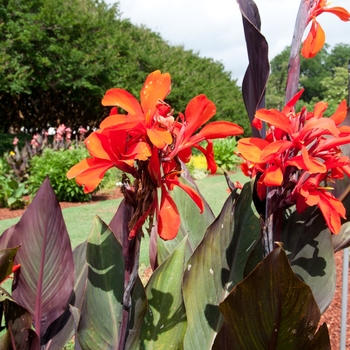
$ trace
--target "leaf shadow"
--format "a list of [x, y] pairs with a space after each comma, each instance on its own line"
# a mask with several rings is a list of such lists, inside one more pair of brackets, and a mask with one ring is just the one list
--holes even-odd
[[[288, 258], [292, 267], [299, 267], [312, 277], [322, 277], [326, 275], [327, 261], [324, 255], [320, 250], [322, 247], [322, 239], [324, 239], [321, 233], [326, 229], [327, 229], [324, 221], [319, 211], [312, 208], [309, 208], [301, 215], [295, 212], [290, 215], [286, 214], [285, 226], [290, 227], [284, 231], [282, 235], [282, 242], [285, 250], [286, 250]], [[298, 273], [298, 277], [304, 280]]]
[[149, 307], [146, 313], [144, 327], [146, 327], [142, 341], [141, 345], [141, 349], [145, 349], [144, 341], [147, 340], [157, 341], [159, 334], [166, 332], [178, 325], [178, 324], [186, 321], [186, 316], [183, 305], [178, 307], [177, 310], [173, 311], [174, 296], [170, 293], [165, 293], [156, 289], [151, 288], [152, 298], [148, 299], [148, 304], [152, 307], [158, 312], [160, 316], [159, 320], [155, 324], [154, 316], [152, 311]]
[[122, 303], [124, 279], [124, 264], [120, 245], [114, 236], [110, 231], [107, 230], [101, 233], [101, 235], [108, 233], [110, 234], [98, 245], [89, 242], [87, 244], [88, 280], [93, 287], [107, 292], [112, 291], [116, 299], [119, 303]]

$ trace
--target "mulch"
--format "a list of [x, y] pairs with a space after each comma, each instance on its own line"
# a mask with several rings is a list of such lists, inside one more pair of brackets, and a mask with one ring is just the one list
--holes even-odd
[[[326, 322], [328, 327], [331, 343], [331, 348], [335, 350], [339, 349], [340, 341], [341, 304], [342, 282], [342, 274], [343, 252], [339, 252], [335, 254], [337, 272], [336, 291], [332, 302], [324, 314], [322, 315], [320, 323]], [[60, 205], [62, 209], [69, 207], [83, 205], [88, 205], [103, 200], [115, 199], [123, 196], [118, 189], [112, 191], [108, 192], [94, 194], [90, 202], [77, 203], [67, 202], [61, 202]], [[21, 210], [11, 210], [4, 208], [0, 208], [0, 220], [12, 218], [20, 216], [24, 213], [25, 209]], [[346, 348], [350, 347], [350, 316], [348, 311], [347, 326], [347, 336], [346, 340], [347, 344]], [[349, 282], [350, 280], [350, 273], [349, 275]]]

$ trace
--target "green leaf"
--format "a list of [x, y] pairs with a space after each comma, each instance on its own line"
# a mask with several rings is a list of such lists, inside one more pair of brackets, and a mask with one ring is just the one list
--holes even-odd
[[[335, 252], [339, 251], [345, 248], [350, 246], [350, 224], [349, 222], [345, 222], [342, 226], [340, 232], [336, 235], [332, 235], [332, 239], [333, 247]], [[350, 195], [348, 194], [343, 201], [343, 204], [346, 209], [346, 216], [349, 220], [350, 216]], [[350, 179], [347, 177], [340, 181], [340, 185], [337, 181], [337, 186], [341, 187], [342, 189], [341, 193], [347, 189], [345, 188], [349, 185]], [[350, 109], [348, 113], [348, 117], [350, 120]], [[349, 145], [346, 145], [346, 148], [349, 148]], [[350, 152], [349, 151], [346, 153], [350, 155]]]
[[186, 315], [183, 301], [181, 284], [182, 280], [185, 261], [185, 254], [187, 243], [186, 237], [171, 254], [154, 272], [146, 288], [146, 293], [148, 301], [148, 308], [141, 332], [141, 349], [184, 349], [182, 344], [186, 326]]
[[260, 239], [260, 225], [252, 203], [252, 183], [246, 183], [239, 196], [234, 191], [227, 200], [219, 216], [208, 229], [204, 238], [188, 262], [183, 281], [183, 292], [188, 321], [188, 326], [185, 337], [185, 349], [211, 349], [214, 339], [222, 324], [223, 320], [218, 307], [232, 288], [244, 278], [244, 268], [255, 243]]
[[347, 222], [342, 225], [340, 232], [336, 235], [332, 235], [332, 242], [334, 250], [334, 252], [337, 252], [341, 250], [350, 246], [350, 222]]
[[281, 240], [293, 270], [300, 279], [310, 286], [314, 295], [316, 301], [322, 313], [326, 310], [333, 298], [336, 285], [336, 269], [334, 257], [334, 252], [330, 232], [326, 226], [323, 216], [318, 209], [310, 206], [303, 214], [299, 214], [295, 211], [290, 210], [286, 212], [286, 216], [283, 225]]
[[230, 333], [232, 342], [224, 344], [220, 339], [220, 333], [213, 349], [281, 349], [285, 350], [306, 349], [330, 349], [328, 330], [325, 325], [316, 332], [320, 316], [320, 311], [313, 296], [311, 289], [298, 278], [292, 270], [285, 253], [281, 248], [277, 248], [262, 261], [251, 274], [234, 288], [229, 295], [220, 305], [220, 309], [225, 319], [224, 337], [227, 341], [227, 329]]
[[118, 341], [119, 328], [123, 309], [122, 302], [124, 287], [124, 264], [121, 247], [114, 235], [98, 216], [94, 218], [92, 230], [88, 238], [87, 243], [86, 259], [88, 266], [88, 278], [86, 286], [85, 294], [82, 305], [80, 321], [78, 327], [78, 337], [81, 347], [86, 350], [107, 349], [112, 349], [116, 348]]
[[[95, 216], [92, 229], [85, 248], [85, 242], [75, 254], [76, 260], [82, 265], [84, 251], [86, 248], [86, 258], [88, 274], [84, 297], [82, 302], [80, 319], [76, 308], [71, 308], [74, 312], [74, 322], [79, 323], [77, 329], [77, 337], [81, 347], [85, 350], [90, 349], [114, 349], [118, 343], [119, 331], [123, 309], [122, 302], [124, 290], [124, 263], [121, 246], [114, 234], [100, 218]], [[132, 347], [130, 345], [139, 343], [139, 338], [141, 325], [146, 310], [147, 302], [144, 289], [141, 280], [137, 277], [132, 296], [132, 307], [130, 315], [129, 328], [129, 336], [127, 340], [127, 348]], [[84, 284], [86, 271], [80, 267], [78, 275], [80, 281], [77, 286], [77, 295], [81, 295]], [[117, 230], [122, 229], [123, 221], [114, 227]], [[79, 303], [75, 303], [75, 306], [80, 307]]]
[[[198, 207], [191, 199], [185, 191], [176, 186], [172, 192], [172, 196], [175, 201], [178, 208], [181, 219], [181, 224], [179, 232], [175, 239], [167, 241], [164, 241], [158, 237], [158, 262], [160, 265], [187, 235], [188, 235], [186, 253], [186, 258], [189, 258], [202, 239], [207, 228], [213, 221], [215, 217], [206, 201], [202, 197], [205, 207], [204, 211], [201, 215]], [[181, 177], [180, 180], [187, 185], [192, 186], [199, 194], [199, 190], [196, 185]]]

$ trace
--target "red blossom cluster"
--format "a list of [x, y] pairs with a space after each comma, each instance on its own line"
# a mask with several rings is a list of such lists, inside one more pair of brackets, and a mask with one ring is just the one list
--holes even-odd
[[350, 143], [350, 127], [340, 125], [347, 115], [347, 109], [346, 100], [342, 101], [335, 113], [330, 118], [322, 117], [328, 105], [322, 101], [316, 104], [313, 112], [308, 112], [304, 107], [299, 113], [295, 113], [294, 107], [304, 90], [300, 90], [285, 107], [282, 111], [261, 109], [256, 112], [253, 123], [255, 127], [262, 129], [262, 122], [266, 122], [269, 126], [266, 139], [252, 138], [244, 138], [238, 141], [238, 153], [245, 161], [241, 166], [244, 173], [250, 177], [261, 174], [257, 182], [257, 194], [261, 200], [265, 199], [267, 187], [279, 187], [281, 195], [280, 207], [288, 207], [295, 204], [297, 210], [300, 214], [309, 206], [317, 205], [321, 211], [330, 230], [334, 233], [338, 233], [341, 226], [340, 217], [345, 218], [345, 209], [342, 203], [332, 195], [329, 191], [334, 180], [343, 178], [344, 174], [350, 175], [349, 158], [342, 155], [339, 146]]
[[[76, 178], [77, 183], [84, 186], [84, 192], [91, 192], [98, 186], [107, 170], [112, 167], [116, 167], [135, 178], [135, 184], [124, 189], [128, 201], [134, 204], [135, 214], [129, 225], [131, 239], [135, 236], [138, 230], [144, 223], [147, 217], [154, 217], [159, 235], [164, 239], [173, 239], [177, 234], [180, 224], [180, 219], [177, 207], [169, 192], [176, 186], [182, 187], [203, 212], [203, 204], [199, 194], [189, 186], [179, 181], [181, 170], [180, 161], [187, 163], [191, 159], [192, 147], [197, 148], [205, 155], [209, 170], [214, 173], [217, 167], [214, 156], [212, 139], [242, 134], [244, 129], [233, 123], [227, 122], [214, 122], [202, 126], [213, 117], [216, 112], [216, 108], [213, 102], [203, 95], [196, 96], [188, 104], [184, 113], [175, 118], [172, 109], [164, 100], [171, 90], [171, 76], [167, 73], [163, 74], [159, 71], [155, 71], [148, 76], [141, 90], [140, 97], [140, 103], [135, 97], [125, 90], [116, 88], [107, 91], [102, 101], [103, 106], [113, 106], [108, 117], [100, 125], [100, 129], [92, 133], [85, 141], [91, 156], [73, 167], [67, 174], [68, 178]], [[117, 107], [123, 108], [128, 114], [120, 114]], [[204, 140], [208, 141], [205, 149], [200, 143]], [[159, 202], [157, 189], [161, 190]]]

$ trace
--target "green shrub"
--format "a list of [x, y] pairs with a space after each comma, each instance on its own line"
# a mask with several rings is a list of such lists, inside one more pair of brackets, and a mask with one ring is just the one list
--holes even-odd
[[213, 141], [214, 147], [215, 161], [219, 167], [226, 171], [232, 170], [238, 166], [241, 162], [240, 158], [234, 153], [237, 146], [237, 142], [235, 138], [226, 138], [224, 139], [217, 139]]
[[90, 200], [91, 196], [90, 194], [85, 194], [82, 187], [77, 185], [74, 179], [69, 181], [66, 176], [67, 171], [81, 160], [89, 156], [88, 151], [84, 148], [80, 147], [80, 148], [68, 150], [60, 150], [56, 151], [48, 148], [43, 151], [42, 155], [33, 157], [30, 162], [30, 173], [28, 181], [28, 190], [31, 196], [34, 196], [47, 176], [48, 176], [59, 201], [79, 201], [81, 202]]
[[27, 193], [27, 191], [24, 183], [20, 183], [14, 179], [14, 178], [8, 163], [4, 158], [0, 158], [0, 207], [6, 207], [12, 209], [20, 209], [24, 207], [26, 203], [23, 198]]

